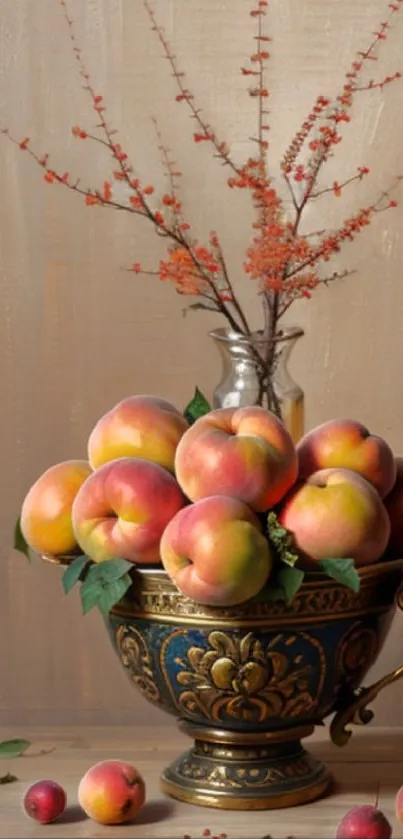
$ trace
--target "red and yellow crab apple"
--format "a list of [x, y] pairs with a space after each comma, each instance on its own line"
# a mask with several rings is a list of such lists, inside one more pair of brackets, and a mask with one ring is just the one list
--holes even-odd
[[88, 817], [101, 824], [106, 825], [122, 824], [130, 821], [137, 815], [144, 803], [146, 793], [144, 780], [136, 768], [132, 765], [119, 760], [104, 760], [91, 767], [83, 777], [79, 785], [78, 794], [79, 803]]

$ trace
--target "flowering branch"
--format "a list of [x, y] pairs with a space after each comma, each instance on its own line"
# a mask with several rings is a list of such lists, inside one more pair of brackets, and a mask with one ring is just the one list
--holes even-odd
[[208, 142], [212, 143], [216, 151], [216, 155], [223, 163], [227, 165], [236, 173], [238, 172], [237, 167], [230, 157], [228, 143], [219, 140], [216, 134], [208, 122], [203, 119], [200, 109], [195, 105], [194, 96], [186, 86], [185, 81], [185, 75], [178, 67], [176, 57], [172, 51], [162, 28], [158, 22], [152, 6], [151, 0], [143, 0], [143, 5], [150, 19], [153, 31], [155, 31], [158, 37], [166, 57], [171, 67], [173, 76], [179, 88], [179, 92], [176, 98], [176, 102], [186, 102], [191, 112], [192, 117], [196, 120], [199, 130], [194, 136], [195, 143]]
[[[119, 180], [124, 180], [134, 194], [129, 200], [134, 207], [148, 217], [154, 224], [158, 232], [171, 238], [178, 247], [170, 249], [171, 263], [160, 261], [160, 279], [174, 279], [177, 292], [182, 294], [201, 295], [205, 286], [209, 291], [208, 299], [212, 300], [234, 329], [242, 332], [247, 320], [242, 316], [239, 324], [226, 303], [235, 304], [235, 310], [239, 312], [240, 308], [234, 295], [230, 301], [223, 298], [212, 276], [217, 272], [213, 261], [208, 261], [209, 254], [205, 249], [190, 245], [185, 233], [191, 226], [186, 222], [182, 222], [178, 229], [176, 224], [181, 207], [174, 194], [163, 196], [163, 204], [170, 206], [175, 216], [174, 226], [170, 228], [161, 211], [152, 211], [146, 196], [153, 194], [154, 188], [150, 186], [143, 188], [138, 178], [133, 178], [133, 166], [129, 163], [127, 154], [114, 141], [115, 130], [111, 129], [105, 119], [105, 104], [102, 96], [97, 95], [91, 83], [89, 74], [82, 57], [73, 28], [73, 23], [68, 13], [66, 0], [59, 0], [63, 10], [80, 73], [84, 80], [84, 88], [89, 94], [94, 109], [100, 120], [99, 126], [103, 131], [106, 139], [101, 142], [107, 146], [118, 163], [120, 169], [114, 176]], [[150, 5], [144, 0], [147, 9], [153, 20], [156, 20]], [[167, 268], [168, 263], [173, 268], [172, 275]], [[78, 129], [79, 137], [86, 133]], [[176, 68], [175, 59], [171, 55], [173, 64]], [[185, 265], [189, 274], [183, 271]]]
[[331, 187], [324, 188], [316, 192], [312, 192], [310, 196], [310, 200], [312, 200], [320, 197], [327, 193], [333, 193], [336, 197], [340, 197], [344, 188], [349, 185], [357, 181], [362, 181], [365, 176], [368, 175], [370, 170], [364, 166], [360, 166], [358, 170], [357, 174], [347, 179], [341, 183], [335, 181]]
[[[95, 134], [75, 125], [71, 131], [78, 140], [96, 143], [106, 149], [112, 160], [112, 171], [100, 188], [83, 187], [80, 180], [72, 180], [68, 172], [59, 173], [50, 167], [48, 154], [40, 156], [31, 148], [30, 139], [16, 140], [5, 127], [2, 132], [43, 169], [45, 182], [59, 184], [81, 195], [88, 206], [110, 207], [140, 216], [151, 222], [157, 234], [167, 240], [167, 251], [156, 270], [146, 270], [136, 261], [129, 270], [136, 274], [153, 275], [173, 284], [178, 295], [197, 298], [188, 308], [205, 310], [221, 314], [232, 329], [247, 340], [255, 362], [259, 386], [259, 402], [281, 415], [281, 407], [273, 379], [277, 362], [281, 319], [295, 300], [311, 298], [314, 289], [350, 276], [352, 271], [336, 271], [324, 277], [319, 274], [320, 267], [338, 253], [345, 242], [351, 241], [370, 224], [376, 214], [397, 206], [390, 194], [401, 182], [401, 176], [371, 204], [354, 212], [334, 231], [326, 229], [302, 235], [300, 229], [305, 207], [329, 192], [338, 198], [351, 183], [363, 180], [369, 173], [368, 167], [360, 166], [355, 174], [322, 187], [318, 184], [323, 168], [342, 139], [342, 127], [351, 121], [350, 114], [357, 92], [380, 89], [400, 78], [399, 71], [378, 81], [362, 79], [369, 62], [376, 61], [379, 46], [387, 39], [392, 19], [402, 8], [403, 0], [388, 2], [388, 15], [373, 35], [367, 49], [355, 56], [338, 95], [332, 99], [320, 95], [281, 160], [281, 173], [292, 200], [291, 218], [286, 218], [283, 202], [268, 171], [268, 90], [265, 79], [270, 38], [264, 29], [269, 0], [254, 0], [250, 15], [256, 19], [255, 45], [249, 63], [241, 68], [242, 75], [250, 81], [249, 93], [257, 105], [257, 136], [250, 138], [259, 150], [239, 166], [233, 161], [228, 144], [222, 141], [203, 116], [178, 66], [176, 57], [155, 14], [153, 0], [141, 0], [161, 45], [178, 88], [177, 101], [186, 103], [196, 124], [194, 142], [211, 144], [216, 157], [231, 170], [227, 182], [230, 189], [247, 189], [256, 213], [252, 235], [243, 264], [244, 273], [256, 284], [262, 306], [264, 329], [254, 333], [236, 294], [218, 234], [212, 231], [207, 244], [202, 244], [193, 234], [179, 197], [178, 181], [181, 174], [163, 140], [155, 119], [158, 146], [168, 183], [165, 191], [158, 199], [153, 185], [141, 182], [126, 152], [116, 140], [117, 132], [107, 120], [104, 100], [93, 85], [78, 44], [66, 0], [58, 0], [63, 11], [79, 73], [97, 119]], [[114, 193], [115, 182], [123, 182], [127, 188], [127, 200], [119, 200]], [[300, 157], [307, 146], [307, 160], [303, 163]]]

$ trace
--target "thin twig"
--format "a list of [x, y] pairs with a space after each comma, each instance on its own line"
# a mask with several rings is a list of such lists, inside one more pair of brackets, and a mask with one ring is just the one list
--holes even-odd
[[216, 134], [208, 123], [202, 117], [200, 109], [196, 107], [193, 96], [186, 87], [184, 79], [184, 73], [179, 70], [176, 59], [161, 27], [156, 18], [151, 2], [148, 0], [143, 0], [143, 5], [151, 21], [153, 30], [155, 31], [162, 46], [166, 57], [171, 67], [173, 76], [178, 86], [180, 92], [177, 101], [183, 101], [187, 103], [192, 115], [200, 129], [202, 139], [212, 143], [216, 151], [217, 156], [237, 174], [239, 173], [238, 168], [232, 160], [229, 153], [227, 144], [217, 138]]

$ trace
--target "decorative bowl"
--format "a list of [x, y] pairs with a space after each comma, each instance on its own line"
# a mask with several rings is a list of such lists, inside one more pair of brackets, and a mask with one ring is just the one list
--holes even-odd
[[202, 606], [183, 596], [162, 569], [135, 570], [134, 583], [127, 595], [111, 610], [106, 621], [111, 640], [131, 682], [149, 702], [177, 718], [181, 729], [193, 739], [193, 746], [162, 771], [161, 789], [170, 796], [193, 804], [230, 809], [268, 809], [292, 806], [315, 800], [329, 789], [332, 779], [327, 767], [300, 744], [333, 713], [329, 734], [335, 744], [343, 746], [351, 736], [350, 725], [368, 723], [374, 714], [366, 708], [382, 688], [403, 676], [403, 666], [370, 687], [360, 688], [363, 679], [379, 655], [398, 605], [403, 610], [403, 558], [360, 569], [360, 591], [356, 593], [321, 574], [309, 574], [290, 606], [282, 602], [249, 601], [239, 607], [213, 608]]

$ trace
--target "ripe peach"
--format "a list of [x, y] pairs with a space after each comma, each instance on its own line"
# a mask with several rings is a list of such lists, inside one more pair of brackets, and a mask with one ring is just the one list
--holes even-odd
[[197, 420], [183, 436], [178, 446], [175, 458], [175, 468], [178, 481], [187, 497], [194, 501], [214, 495], [230, 496], [244, 502], [256, 511], [263, 512], [279, 502], [295, 481], [297, 474], [297, 454], [290, 435], [281, 422], [271, 413], [261, 407], [247, 407], [238, 409], [219, 409], [211, 412]]
[[186, 419], [169, 401], [153, 396], [137, 395], [122, 400], [98, 420], [90, 435], [88, 443], [88, 452], [90, 464], [94, 469], [105, 463], [120, 457], [139, 457], [158, 464], [172, 472], [174, 471], [174, 458], [177, 444], [188, 427]]
[[96, 764], [87, 771], [80, 782], [78, 792], [78, 799], [80, 805], [88, 817], [101, 824], [107, 825], [122, 824], [130, 821], [137, 815], [145, 800], [145, 783], [139, 772], [133, 765], [117, 760], [105, 760]]
[[41, 780], [31, 785], [28, 789], [24, 797], [23, 804], [25, 811], [30, 817], [42, 824], [47, 824], [52, 822], [60, 816], [64, 812], [66, 805], [66, 794], [63, 788], [57, 783], [51, 780]]
[[71, 515], [73, 502], [79, 490], [92, 471], [88, 462], [84, 460], [69, 460], [52, 466], [44, 472], [30, 488], [24, 500], [21, 511], [21, 529], [26, 541], [32, 549], [38, 553], [56, 555], [67, 554], [77, 548], [77, 543], [73, 529]]
[[279, 513], [279, 519], [285, 528], [293, 533], [296, 546], [301, 552], [307, 564], [329, 558], [353, 558], [357, 566], [375, 563], [385, 551], [389, 539], [390, 527], [387, 513], [378, 493], [371, 484], [355, 472], [345, 469], [326, 469], [312, 474], [305, 483], [296, 487], [285, 501]]
[[223, 496], [213, 496], [197, 502], [181, 510], [168, 525], [163, 534], [160, 547], [162, 561], [166, 571], [181, 591], [196, 602], [214, 606], [229, 606], [244, 602], [258, 593], [264, 585], [271, 571], [272, 559], [268, 542], [263, 534], [259, 520], [247, 506], [238, 500]]
[[343, 818], [338, 827], [336, 835], [336, 839], [391, 839], [392, 835], [392, 827], [384, 814], [376, 807], [372, 805], [362, 805], [353, 807]]
[[349, 469], [360, 474], [375, 486], [382, 498], [391, 490], [396, 478], [396, 465], [392, 451], [384, 439], [378, 436], [372, 435], [366, 427], [360, 423], [349, 419], [332, 420], [314, 428], [302, 437], [297, 446], [299, 462], [299, 477], [304, 479], [316, 471], [328, 468], [342, 468]]
[[389, 518], [391, 526], [391, 533], [388, 547], [394, 553], [402, 555], [403, 549], [403, 457], [395, 457], [397, 477], [394, 486], [389, 494], [384, 498], [384, 502]]
[[159, 562], [159, 542], [166, 525], [184, 504], [185, 499], [179, 486], [174, 477], [159, 465], [137, 458], [119, 458], [105, 464], [94, 471], [81, 488], [74, 502], [72, 514], [74, 531], [80, 547], [95, 563], [114, 558], [122, 558], [138, 563], [150, 563]]
[[398, 821], [403, 822], [403, 787], [400, 787], [396, 795], [395, 803], [395, 807], [396, 817]]

